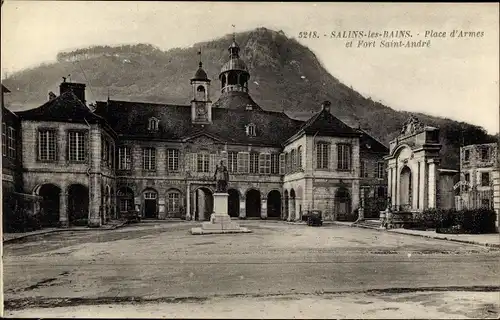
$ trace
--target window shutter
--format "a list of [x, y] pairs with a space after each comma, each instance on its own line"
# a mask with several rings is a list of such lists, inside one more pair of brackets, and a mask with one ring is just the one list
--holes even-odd
[[197, 153], [193, 153], [192, 152], [190, 161], [191, 163], [191, 172], [196, 172], [198, 171], [197, 166], [197, 158], [198, 154]]
[[260, 174], [264, 174], [265, 172], [265, 155], [264, 153], [260, 153], [259, 156], [259, 172]]
[[335, 151], [336, 148], [339, 149], [338, 146], [333, 143], [328, 145], [327, 144], [328, 160], [328, 169], [331, 170], [335, 170], [336, 166], [335, 166], [337, 161], [338, 162], [339, 161], [338, 156], [336, 158], [337, 153]]
[[249, 172], [250, 154], [247, 152], [239, 152], [237, 157], [238, 161], [238, 172], [241, 173], [247, 173]]
[[285, 173], [285, 155], [284, 153], [280, 153], [279, 156], [279, 173], [280, 175], [284, 175]]
[[217, 164], [217, 155], [212, 153], [210, 154], [209, 163], [209, 171], [210, 173], [214, 173], [215, 172], [215, 168]]
[[70, 161], [70, 132], [67, 132], [66, 137], [66, 161]]
[[184, 156], [184, 161], [185, 171], [188, 172], [192, 171], [192, 153], [185, 153]]

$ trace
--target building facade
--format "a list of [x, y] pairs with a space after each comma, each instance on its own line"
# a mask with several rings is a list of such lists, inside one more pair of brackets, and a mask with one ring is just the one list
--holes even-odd
[[440, 158], [439, 153], [441, 146], [439, 139], [439, 129], [422, 124], [417, 118], [412, 116], [404, 123], [400, 134], [390, 144], [390, 152], [386, 159], [388, 163], [388, 178], [389, 194], [393, 211], [398, 212], [412, 212], [435, 208], [450, 209], [454, 207], [454, 198], [453, 187], [458, 171], [440, 168]]
[[493, 208], [493, 179], [494, 171], [498, 170], [497, 166], [498, 150], [496, 142], [486, 144], [478, 144], [461, 147], [460, 152], [460, 206], [465, 207], [482, 207]]
[[383, 203], [387, 193], [386, 172], [383, 155], [388, 153], [387, 148], [363, 130], [348, 126], [330, 113], [330, 102], [323, 103], [321, 110], [306, 122], [293, 119], [283, 112], [271, 112], [260, 107], [249, 94], [248, 85], [250, 74], [239, 54], [240, 48], [234, 40], [229, 49], [229, 59], [222, 67], [219, 76], [221, 94], [217, 102], [210, 101], [211, 82], [201, 64], [190, 82], [192, 93], [190, 105], [178, 105], [109, 100], [97, 102], [94, 111], [85, 105], [85, 84], [61, 82], [59, 97], [51, 94], [48, 101], [40, 107], [15, 113], [19, 120], [22, 143], [21, 161], [23, 191], [44, 198], [35, 210], [42, 211], [49, 224], [98, 226], [127, 212], [136, 211], [143, 217], [152, 219], [181, 218], [197, 220], [208, 220], [213, 209], [214, 173], [216, 164], [223, 160], [229, 171], [229, 213], [232, 217], [249, 218], [299, 220], [308, 209], [323, 210], [326, 219], [355, 219], [355, 212], [369, 206], [363, 200], [371, 198]]

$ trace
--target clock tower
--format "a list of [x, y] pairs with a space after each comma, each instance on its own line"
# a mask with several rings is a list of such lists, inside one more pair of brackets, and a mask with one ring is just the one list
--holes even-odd
[[[200, 58], [199, 67], [194, 76], [191, 80], [191, 84], [193, 89], [193, 98], [191, 101], [191, 115], [192, 123], [197, 124], [210, 124], [212, 121], [212, 112], [211, 107], [212, 103], [209, 95], [210, 81], [207, 76], [206, 72], [203, 70], [202, 65], [201, 59]], [[197, 53], [201, 56], [201, 51]]]

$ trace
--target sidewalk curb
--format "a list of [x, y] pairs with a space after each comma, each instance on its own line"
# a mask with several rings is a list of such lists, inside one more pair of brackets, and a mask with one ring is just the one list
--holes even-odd
[[125, 220], [124, 222], [121, 223], [108, 228], [88, 228], [90, 227], [84, 228], [62, 228], [53, 230], [49, 230], [42, 232], [32, 234], [20, 235], [20, 236], [5, 240], [2, 240], [3, 244], [8, 243], [14, 242], [25, 238], [30, 237], [49, 234], [52, 233], [56, 233], [82, 231], [105, 231], [114, 230], [124, 226], [128, 224]]
[[[385, 231], [391, 233], [395, 233], [403, 235], [407, 235], [412, 236], [421, 237], [439, 240], [449, 241], [461, 243], [471, 244], [495, 248], [500, 248], [500, 244], [486, 243], [476, 242], [478, 241], [464, 240], [458, 239], [448, 238], [445, 236], [442, 237], [438, 236], [431, 235], [417, 234], [401, 232], [397, 229], [393, 229], [375, 228], [367, 226], [355, 224], [354, 223], [349, 226], [354, 227], [368, 229], [379, 231]], [[342, 224], [337, 224], [340, 225]]]
[[500, 244], [486, 243], [476, 242], [478, 241], [464, 240], [458, 239], [448, 238], [444, 236], [443, 237], [430, 235], [413, 234], [409, 233], [400, 232], [396, 230], [392, 229], [395, 231], [392, 231], [388, 230], [388, 232], [396, 233], [399, 234], [415, 236], [434, 239], [439, 240], [449, 241], [461, 243], [471, 244], [495, 248], [500, 248]]

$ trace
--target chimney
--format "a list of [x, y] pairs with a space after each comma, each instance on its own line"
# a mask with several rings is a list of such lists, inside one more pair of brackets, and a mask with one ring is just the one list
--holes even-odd
[[321, 106], [322, 106], [322, 110], [325, 110], [329, 112], [330, 110], [331, 102], [329, 101], [324, 101]]
[[72, 91], [78, 98], [80, 100], [85, 104], [86, 104], [85, 95], [85, 89], [86, 85], [81, 83], [66, 82], [65, 78], [62, 83], [60, 85], [60, 95], [68, 91]]
[[49, 101], [50, 101], [56, 98], [57, 97], [51, 90], [48, 95], [49, 97]]

